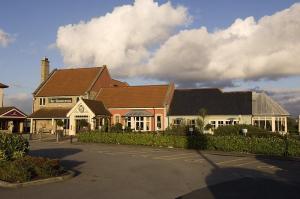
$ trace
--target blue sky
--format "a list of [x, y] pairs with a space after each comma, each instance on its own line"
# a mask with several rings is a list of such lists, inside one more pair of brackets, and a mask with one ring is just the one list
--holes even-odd
[[[54, 0], [50, 1], [30, 0], [23, 1], [17, 0], [2, 0], [0, 8], [0, 29], [9, 34], [14, 41], [5, 47], [0, 47], [0, 82], [10, 85], [10, 88], [5, 91], [7, 98], [15, 103], [22, 103], [22, 100], [14, 100], [19, 94], [30, 95], [39, 84], [40, 74], [40, 59], [44, 56], [49, 57], [52, 69], [66, 66], [63, 60], [63, 56], [58, 49], [49, 47], [56, 42], [58, 28], [70, 24], [77, 24], [81, 21], [89, 21], [93, 18], [103, 16], [107, 13], [111, 12], [115, 7], [133, 3], [133, 1], [101, 0]], [[189, 15], [193, 20], [185, 29], [195, 29], [205, 25], [209, 32], [213, 32], [218, 29], [225, 29], [231, 25], [237, 18], [245, 19], [247, 17], [252, 16], [257, 20], [264, 16], [273, 14], [284, 9], [288, 8], [299, 1], [287, 0], [282, 1], [274, 0], [250, 0], [246, 1], [230, 0], [223, 1], [217, 0], [203, 0], [199, 1], [191, 0], [171, 0], [173, 6], [181, 5], [187, 8]], [[296, 73], [294, 77], [289, 77], [272, 80], [255, 80], [251, 79], [250, 81], [236, 80], [237, 84], [232, 88], [226, 88], [230, 90], [234, 89], [269, 88], [295, 89], [299, 88], [300, 82], [300, 78]], [[133, 84], [139, 84], [148, 82], [153, 83], [161, 82], [163, 80], [151, 77], [147, 80], [139, 78], [133, 78], [128, 79], [121, 77]], [[159, 5], [166, 3], [167, 1], [160, 0]], [[22, 108], [24, 104], [13, 104]], [[28, 113], [28, 106], [24, 107]]]

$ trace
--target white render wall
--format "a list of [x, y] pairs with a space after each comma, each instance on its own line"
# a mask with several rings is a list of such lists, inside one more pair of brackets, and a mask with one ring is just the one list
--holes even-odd
[[[207, 115], [205, 118], [205, 125], [209, 123], [211, 122], [209, 121], [216, 121], [217, 124], [217, 121], [221, 121], [232, 120], [239, 121], [240, 124], [252, 124], [252, 115]], [[173, 124], [173, 120], [176, 119], [181, 118], [185, 120], [195, 120], [199, 118], [199, 115], [190, 116], [186, 116], [182, 115], [180, 116], [169, 116], [167, 117], [167, 121], [169, 121], [169, 125], [171, 125]]]

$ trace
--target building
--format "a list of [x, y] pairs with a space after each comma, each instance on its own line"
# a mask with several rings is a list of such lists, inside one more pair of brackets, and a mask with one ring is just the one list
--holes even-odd
[[18, 132], [23, 133], [24, 129], [24, 125], [26, 120], [27, 115], [17, 108], [15, 107], [4, 107], [4, 89], [7, 88], [8, 88], [8, 86], [1, 83], [0, 84], [0, 132], [16, 133]]
[[134, 131], [161, 131], [167, 128], [168, 124], [166, 119], [168, 110], [174, 89], [173, 83], [168, 85], [158, 85], [136, 86], [101, 88], [98, 93], [95, 100], [91, 100], [81, 99], [67, 115], [70, 119], [70, 134], [76, 134], [80, 128], [80, 120], [87, 120], [92, 130], [101, 129], [105, 126], [105, 121], [110, 126], [121, 124], [123, 129], [128, 128]]
[[56, 120], [64, 120], [64, 129], [68, 132], [70, 126], [70, 122], [67, 115], [72, 108], [76, 105], [80, 98], [93, 100], [96, 96], [101, 88], [108, 87], [128, 87], [127, 83], [112, 79], [106, 66], [100, 67], [84, 68], [54, 69], [50, 74], [49, 71], [50, 64], [48, 58], [41, 59], [41, 83], [33, 94], [33, 113], [28, 117], [31, 121], [31, 133], [44, 132], [54, 133], [57, 129]]
[[206, 110], [205, 124], [211, 124], [213, 128], [217, 128], [220, 126], [236, 124], [251, 124], [268, 130], [273, 132], [278, 131], [287, 132], [287, 118], [290, 114], [270, 97], [264, 93], [248, 92], [224, 92], [219, 89], [178, 89], [174, 91], [174, 95], [168, 115], [170, 121], [170, 125], [176, 126], [178, 125], [185, 124], [195, 126], [197, 118], [199, 118], [199, 111], [202, 109]]
[[199, 118], [199, 110], [203, 109], [207, 110], [207, 114], [205, 123], [210, 124], [215, 128], [226, 125], [241, 124], [252, 124], [266, 129], [270, 131], [287, 131], [287, 116], [290, 114], [285, 110], [275, 101], [264, 93], [248, 92], [224, 92], [219, 89], [179, 89], [175, 90], [174, 84], [158, 85], [131, 86], [124, 82], [112, 79], [106, 66], [101, 67], [83, 68], [55, 69], [49, 75], [49, 60], [45, 58], [41, 60], [41, 83], [33, 94], [33, 112], [29, 117], [31, 121], [31, 133], [45, 132], [54, 133], [57, 129], [57, 120], [64, 120], [64, 128], [68, 134], [74, 135], [83, 128], [87, 127], [93, 130], [97, 130], [102, 129], [106, 126], [121, 124], [124, 129], [129, 128], [135, 131], [162, 131], [172, 125], [174, 126], [184, 124], [195, 126], [197, 118]]
[[168, 126], [167, 115], [172, 98], [174, 90], [174, 84], [170, 84], [166, 85], [158, 85], [138, 86], [134, 86], [114, 88], [104, 88], [100, 90], [98, 95], [96, 99], [103, 102], [113, 116], [112, 120], [112, 124], [121, 123], [123, 127], [129, 128], [135, 131], [160, 131], [165, 130]]

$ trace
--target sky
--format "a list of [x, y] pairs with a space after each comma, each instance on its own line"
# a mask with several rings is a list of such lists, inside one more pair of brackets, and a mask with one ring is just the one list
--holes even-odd
[[16, 0], [1, 0], [0, 7], [0, 82], [10, 86], [5, 92], [5, 105], [14, 105], [21, 108], [24, 112], [30, 113], [32, 104], [32, 93], [40, 83], [40, 59], [45, 56], [50, 59], [51, 71], [55, 68], [86, 67], [107, 65], [113, 77], [122, 80], [126, 81], [132, 85], [143, 84], [159, 84], [169, 82], [175, 82], [178, 87], [192, 88], [197, 87], [217, 87], [222, 88], [226, 91], [241, 90], [253, 90], [264, 91], [278, 101], [293, 115], [300, 115], [300, 3], [292, 0], [279, 1], [275, 0], [246, 0], [242, 1], [234, 0], [203, 0], [199, 1], [189, 0], [154, 1], [150, 0], [123, 1], [111, 0], [54, 0], [50, 1], [28, 0], [24, 1]]

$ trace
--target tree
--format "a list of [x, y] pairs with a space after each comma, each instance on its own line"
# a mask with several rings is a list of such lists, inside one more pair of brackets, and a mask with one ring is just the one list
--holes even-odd
[[201, 108], [198, 112], [199, 117], [198, 117], [196, 121], [197, 123], [197, 125], [201, 133], [202, 132], [203, 134], [204, 130], [205, 124], [205, 119], [207, 114], [207, 110], [205, 108]]

